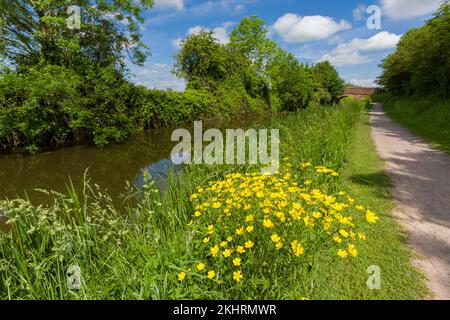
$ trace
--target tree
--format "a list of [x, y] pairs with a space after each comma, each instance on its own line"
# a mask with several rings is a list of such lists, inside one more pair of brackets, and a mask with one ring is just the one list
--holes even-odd
[[292, 53], [288, 53], [282, 49], [278, 48], [274, 57], [269, 66], [269, 72], [273, 85], [273, 89], [278, 96], [283, 109], [293, 111], [298, 109], [307, 107], [313, 99], [314, 95], [314, 80], [309, 69], [298, 61]]
[[[151, 8], [153, 0], [117, 0], [113, 1], [103, 0], [21, 0], [9, 1], [1, 0], [0, 5], [0, 49], [7, 60], [15, 66], [31, 66], [40, 63], [57, 65], [76, 68], [81, 65], [88, 63], [103, 67], [112, 64], [119, 66], [124, 66], [123, 57], [125, 51], [134, 63], [143, 64], [148, 53], [147, 47], [141, 42], [139, 24], [144, 21], [140, 15], [144, 9]], [[72, 4], [80, 7], [80, 30], [71, 29], [67, 22], [72, 14], [67, 10]]]
[[176, 63], [174, 67], [174, 74], [179, 77], [184, 78], [187, 82], [188, 87], [195, 89], [206, 88], [211, 91], [215, 88], [218, 82], [226, 78], [229, 73], [227, 69], [226, 58], [227, 53], [222, 45], [213, 37], [213, 33], [208, 31], [203, 30], [197, 34], [193, 34], [186, 39], [182, 41], [180, 52], [176, 56]]
[[315, 78], [319, 85], [321, 89], [325, 90], [325, 95], [321, 96], [322, 103], [326, 103], [330, 102], [334, 104], [338, 103], [343, 94], [344, 90], [344, 79], [340, 78], [339, 74], [336, 70], [328, 61], [324, 61], [319, 63], [315, 65], [314, 70]]

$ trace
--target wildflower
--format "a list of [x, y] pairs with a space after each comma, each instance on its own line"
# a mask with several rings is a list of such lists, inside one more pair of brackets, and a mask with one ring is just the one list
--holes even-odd
[[376, 223], [379, 219], [372, 211], [368, 210], [367, 210], [365, 215], [366, 219], [369, 223]]
[[305, 163], [301, 163], [301, 167], [303, 168], [307, 168], [311, 166], [311, 163], [309, 162]]
[[355, 209], [358, 211], [363, 211], [364, 210], [364, 206], [360, 205], [356, 205], [358, 206], [355, 206]]
[[342, 191], [338, 193], [339, 196], [343, 196], [347, 193], [344, 191]]
[[236, 253], [237, 251], [240, 255], [241, 254], [245, 253], [245, 250], [243, 246], [238, 246], [236, 249]]
[[364, 233], [363, 232], [359, 232], [358, 235], [359, 239], [362, 240], [366, 240], [366, 237]]
[[221, 207], [223, 205], [219, 202], [214, 202], [212, 207], [215, 209], [217, 209]]
[[271, 240], [275, 243], [277, 243], [281, 241], [281, 236], [280, 238], [277, 234], [274, 234], [271, 236]]
[[316, 219], [320, 219], [323, 215], [319, 212], [315, 212], [313, 215], [314, 218]]
[[342, 243], [342, 238], [341, 238], [337, 235], [336, 234], [333, 238], [334, 241], [339, 244]]
[[223, 252], [223, 256], [226, 258], [231, 256], [232, 252], [230, 249], [225, 249]]
[[236, 233], [237, 235], [241, 235], [245, 233], [245, 229], [243, 227], [239, 227], [241, 228], [236, 229]]
[[205, 268], [205, 264], [203, 263], [199, 263], [196, 267], [198, 271], [203, 271]]
[[248, 215], [247, 217], [246, 215], [245, 221], [248, 222], [252, 222], [254, 219], [253, 215]]
[[243, 279], [243, 275], [241, 271], [237, 271], [233, 272], [233, 279], [237, 282], [241, 281]]
[[214, 225], [209, 225], [207, 228], [208, 231], [206, 232], [209, 234], [213, 234], [214, 232], [214, 228], [215, 230]]
[[304, 253], [304, 249], [300, 244], [299, 246], [298, 240], [295, 240], [291, 242], [291, 247], [294, 254], [294, 255], [299, 256], [303, 254]]
[[245, 242], [244, 247], [245, 245], [245, 248], [249, 249], [253, 248], [254, 244], [251, 240], [247, 240], [249, 241]]
[[284, 244], [280, 241], [281, 242], [277, 242], [275, 245], [276, 249], [278, 250], [282, 249], [283, 245]]
[[220, 247], [225, 247], [229, 244], [228, 243], [227, 241], [223, 241], [220, 243]]
[[203, 193], [204, 189], [202, 188], [198, 188], [197, 191], [198, 195], [199, 194]]
[[274, 225], [270, 219], [267, 218], [263, 220], [263, 226], [267, 228], [273, 228], [274, 226]]
[[310, 180], [305, 180], [304, 183], [305, 186], [311, 185], [312, 183], [312, 181]]
[[337, 253], [338, 255], [339, 256], [343, 258], [347, 257], [347, 251], [342, 249], [339, 249]]
[[181, 281], [185, 280], [186, 276], [186, 273], [184, 272], [180, 272], [178, 275], [178, 280]]
[[356, 257], [357, 255], [357, 251], [354, 245], [353, 244], [349, 244], [348, 247], [348, 251], [351, 256]]
[[201, 241], [205, 244], [209, 243], [210, 239], [210, 237], [206, 237]]
[[232, 242], [233, 241], [233, 237], [232, 236], [228, 236], [227, 239], [228, 242]]
[[212, 256], [215, 257], [218, 255], [220, 248], [219, 250], [219, 246], [215, 245], [216, 246], [212, 247], [210, 251]]
[[215, 271], [211, 270], [209, 272], [208, 270], [207, 277], [208, 279], [212, 280], [215, 276], [215, 274], [216, 276]]
[[190, 196], [190, 200], [192, 203], [193, 200], [198, 198], [198, 194], [193, 194]]
[[331, 176], [335, 177], [339, 176], [339, 173], [335, 172], [333, 172], [332, 171]]
[[203, 214], [199, 211], [196, 211], [194, 214], [195, 217], [199, 217]]
[[254, 229], [253, 225], [249, 225], [251, 226], [247, 226], [246, 231], [249, 233], [251, 233]]
[[239, 258], [235, 258], [234, 260], [233, 258], [233, 262], [232, 260], [234, 266], [240, 266], [241, 264], [241, 259]]
[[342, 230], [339, 230], [340, 235], [344, 237], [344, 238], [348, 238], [349, 234], [346, 230], [340, 229]]

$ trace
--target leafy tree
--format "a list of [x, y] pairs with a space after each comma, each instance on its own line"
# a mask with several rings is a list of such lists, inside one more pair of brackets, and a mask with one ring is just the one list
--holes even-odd
[[334, 104], [338, 102], [342, 96], [344, 89], [344, 81], [336, 70], [328, 61], [317, 63], [314, 68], [314, 72], [315, 78], [318, 83], [320, 89], [322, 89], [322, 98], [321, 96], [322, 103], [326, 103], [330, 102]]
[[[123, 66], [122, 56], [127, 52], [132, 61], [142, 65], [148, 52], [146, 46], [140, 41], [139, 24], [144, 21], [140, 15], [143, 10], [152, 7], [153, 0], [15, 0], [15, 1], [0, 1], [0, 47], [7, 60], [17, 67], [35, 65], [40, 62], [74, 68], [89, 63], [103, 67], [112, 63]], [[67, 9], [72, 5], [78, 5], [81, 10], [81, 30], [72, 30], [67, 23], [72, 14]]]

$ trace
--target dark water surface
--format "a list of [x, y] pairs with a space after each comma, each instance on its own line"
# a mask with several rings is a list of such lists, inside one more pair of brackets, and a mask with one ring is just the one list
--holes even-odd
[[[36, 204], [48, 203], [50, 199], [44, 194], [34, 189], [40, 189], [53, 190], [67, 194], [67, 184], [70, 178], [78, 191], [82, 192], [83, 177], [87, 168], [92, 183], [98, 184], [102, 189], [106, 189], [115, 200], [125, 192], [126, 181], [139, 185], [142, 180], [143, 171], [148, 170], [152, 173], [166, 170], [170, 162], [170, 155], [172, 148], [178, 143], [170, 141], [173, 129], [162, 128], [149, 130], [132, 136], [126, 142], [102, 148], [86, 145], [67, 147], [35, 155], [9, 154], [0, 155], [0, 199], [23, 197], [26, 193], [32, 202]], [[222, 129], [229, 128], [247, 128], [260, 125], [267, 121], [260, 118], [241, 117], [239, 121], [207, 122], [203, 124], [204, 129], [215, 127]], [[192, 132], [193, 123], [182, 126]]]

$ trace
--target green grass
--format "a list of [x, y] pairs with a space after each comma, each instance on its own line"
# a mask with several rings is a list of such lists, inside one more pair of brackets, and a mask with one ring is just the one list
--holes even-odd
[[[363, 225], [368, 240], [358, 247], [358, 257], [342, 259], [337, 256], [335, 246], [321, 248], [311, 260], [292, 260], [263, 250], [253, 256], [263, 260], [251, 260], [245, 274], [247, 280], [239, 284], [212, 282], [196, 275], [192, 269], [199, 260], [199, 248], [194, 240], [197, 231], [186, 227], [195, 210], [188, 198], [200, 186], [207, 186], [209, 181], [219, 180], [231, 172], [254, 172], [259, 167], [241, 166], [190, 166], [176, 179], [169, 179], [167, 191], [159, 193], [151, 181], [147, 183], [140, 194], [134, 194], [131, 189], [124, 202], [124, 208], [115, 208], [109, 196], [87, 181], [83, 191], [70, 188], [68, 196], [51, 192], [55, 204], [38, 208], [23, 200], [0, 201], [0, 206], [14, 220], [10, 234], [0, 234], [0, 299], [149, 299], [298, 299], [303, 296], [312, 299], [420, 299], [427, 293], [421, 275], [409, 262], [410, 254], [405, 248], [401, 231], [390, 215], [392, 204], [389, 194], [390, 182], [383, 172], [383, 163], [377, 156], [370, 141], [366, 113], [360, 120], [361, 104], [353, 101], [345, 101], [340, 107], [312, 108], [300, 113], [287, 115], [274, 120], [271, 126], [280, 128], [282, 157], [287, 156], [295, 164], [292, 168], [293, 178], [300, 182], [306, 177], [297, 164], [308, 161], [346, 173], [338, 179], [314, 174], [314, 187], [333, 195], [342, 189], [379, 215], [381, 221], [374, 225]], [[66, 269], [74, 263], [80, 267], [84, 282], [81, 290], [68, 290]], [[369, 290], [366, 285], [367, 275], [366, 268], [371, 265], [378, 265], [381, 269], [381, 291]], [[182, 270], [189, 274], [185, 282], [177, 281], [176, 276]]]
[[423, 138], [439, 149], [450, 154], [450, 100], [437, 99], [433, 97], [415, 98], [404, 98], [394, 97], [387, 94], [379, 94], [377, 99], [384, 104], [384, 109], [387, 114], [392, 117], [395, 121], [411, 130], [415, 134]]
[[[351, 268], [342, 268], [331, 277], [323, 279], [318, 298], [335, 299], [345, 298], [350, 299], [418, 299], [424, 298], [428, 294], [422, 274], [411, 265], [411, 253], [405, 246], [405, 235], [391, 214], [394, 205], [391, 196], [391, 182], [389, 177], [384, 171], [384, 162], [377, 154], [370, 135], [369, 114], [364, 111], [354, 133], [348, 161], [345, 172], [344, 188], [353, 196], [381, 215], [380, 223], [366, 233], [372, 241], [362, 250], [361, 259], [355, 259]], [[365, 284], [368, 275], [366, 271], [369, 265], [378, 265], [381, 270], [381, 290], [368, 290]]]

